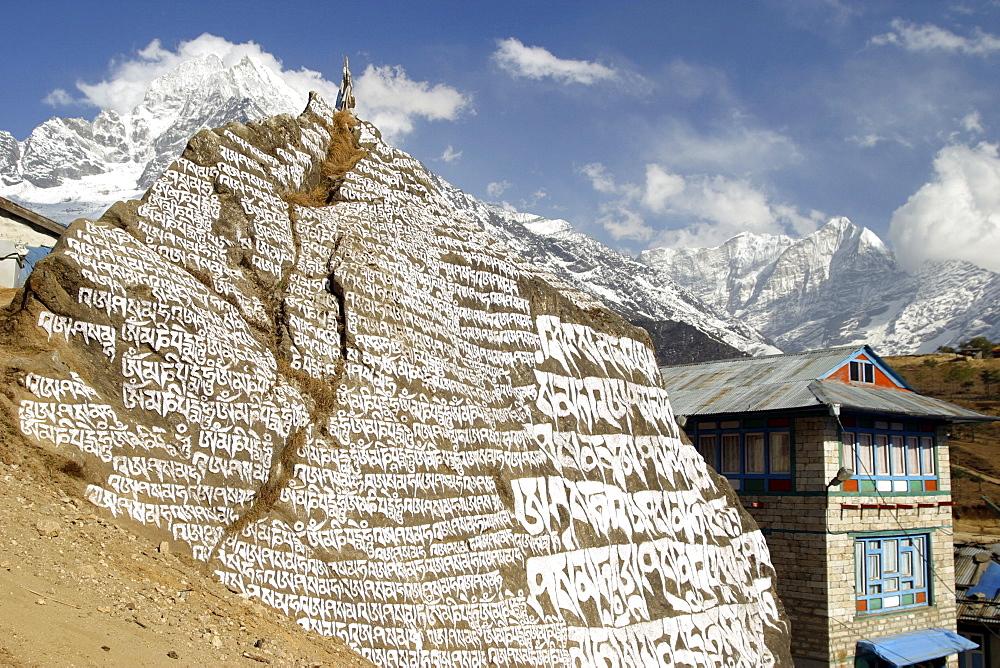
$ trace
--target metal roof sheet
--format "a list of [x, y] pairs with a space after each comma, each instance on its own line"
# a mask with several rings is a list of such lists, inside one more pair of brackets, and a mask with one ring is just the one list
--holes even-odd
[[997, 418], [914, 392], [877, 388], [860, 387], [834, 381], [816, 381], [810, 385], [818, 399], [824, 404], [839, 404], [843, 407], [873, 412], [938, 418], [954, 422], [982, 422], [995, 421]]
[[1000, 543], [989, 545], [975, 543], [955, 544], [955, 583], [958, 590], [957, 599], [957, 616], [958, 620], [996, 624], [1000, 623], [1000, 593], [997, 589], [996, 579], [1000, 571], [1000, 552]]
[[66, 226], [41, 215], [5, 198], [0, 197], [0, 210], [6, 211], [10, 214], [25, 221], [29, 225], [40, 228], [44, 231], [53, 234], [58, 238], [66, 230]]
[[955, 422], [992, 421], [996, 418], [910, 391], [856, 386], [837, 381], [819, 379], [861, 351], [878, 358], [868, 347], [849, 346], [820, 351], [752, 358], [742, 358], [689, 365], [661, 367], [661, 371], [675, 414], [686, 416], [813, 408], [835, 404], [862, 411], [937, 418]]

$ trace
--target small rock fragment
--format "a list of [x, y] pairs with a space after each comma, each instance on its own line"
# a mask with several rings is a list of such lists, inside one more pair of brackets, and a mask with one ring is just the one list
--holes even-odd
[[166, 655], [170, 658], [174, 659], [178, 659], [179, 655], [174, 651], [172, 650], [166, 653]]
[[36, 528], [39, 534], [44, 537], [54, 537], [58, 536], [61, 528], [61, 524], [58, 521], [50, 519], [41, 519], [36, 522]]
[[105, 651], [110, 651], [111, 648], [109, 646], [105, 645], [100, 648]]
[[43, 599], [37, 599], [36, 602], [37, 605], [46, 605], [46, 601]]
[[169, 542], [164, 540], [159, 543], [158, 547], [158, 551], [162, 554], [170, 554], [170, 546]]

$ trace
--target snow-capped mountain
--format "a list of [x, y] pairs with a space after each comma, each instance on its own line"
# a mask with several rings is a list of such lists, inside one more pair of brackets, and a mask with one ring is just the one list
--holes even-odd
[[1000, 275], [964, 262], [930, 263], [911, 275], [899, 267], [892, 251], [872, 232], [844, 218], [835, 218], [817, 232], [798, 240], [782, 236], [742, 234], [715, 248], [677, 250], [661, 248], [643, 252], [638, 259], [690, 289], [693, 293], [765, 334], [786, 352], [868, 342], [884, 355], [935, 351], [941, 345], [955, 344], [958, 340], [982, 335], [994, 340], [1000, 337]]
[[547, 219], [533, 214], [514, 212], [478, 200], [453, 187], [434, 175], [429, 175], [455, 204], [518, 255], [572, 287], [588, 293], [630, 321], [647, 329], [653, 338], [661, 364], [733, 357], [733, 349], [752, 355], [773, 354], [780, 351], [756, 331], [702, 300], [665, 275], [573, 229], [568, 221]]
[[[142, 102], [126, 115], [105, 109], [93, 120], [52, 118], [36, 128], [24, 142], [18, 142], [8, 133], [0, 131], [0, 194], [65, 224], [79, 217], [98, 217], [117, 200], [138, 198], [161, 171], [182, 152], [188, 139], [202, 128], [219, 127], [230, 121], [244, 122], [282, 113], [300, 113], [306, 102], [268, 69], [249, 57], [229, 69], [215, 56], [188, 62], [151, 83]], [[568, 222], [508, 211], [476, 200], [427, 171], [423, 176], [438, 183], [466, 213], [539, 270], [591, 296], [651, 332], [662, 364], [780, 352], [757, 332], [701, 300], [660, 273], [572, 229]]]
[[114, 201], [138, 197], [183, 150], [189, 138], [201, 129], [217, 127], [234, 120], [243, 122], [283, 113], [299, 113], [306, 101], [270, 70], [248, 56], [230, 68], [215, 55], [188, 62], [151, 82], [142, 102], [125, 115], [106, 108], [94, 120], [53, 118], [35, 128], [22, 143], [5, 131], [0, 131], [0, 194], [65, 224], [76, 218], [98, 216]]

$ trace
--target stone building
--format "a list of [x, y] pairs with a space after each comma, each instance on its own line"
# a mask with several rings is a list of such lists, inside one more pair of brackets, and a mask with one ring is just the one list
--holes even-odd
[[792, 624], [792, 652], [797, 667], [947, 665], [956, 661], [954, 654], [973, 645], [956, 634], [949, 457], [946, 442], [949, 424], [996, 419], [918, 393], [867, 346], [661, 368], [672, 405], [692, 442], [705, 459], [732, 483], [745, 507], [764, 531], [777, 573], [779, 594]]
[[19, 286], [29, 274], [34, 263], [49, 252], [64, 230], [64, 226], [50, 219], [27, 209], [7, 199], [0, 197], [0, 288], [10, 288]]

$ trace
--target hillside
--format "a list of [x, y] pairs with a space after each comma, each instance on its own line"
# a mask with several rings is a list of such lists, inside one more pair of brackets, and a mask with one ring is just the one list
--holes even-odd
[[82, 498], [83, 486], [78, 478], [47, 468], [35, 453], [12, 447], [17, 439], [5, 428], [0, 463], [0, 666], [261, 666], [266, 665], [359, 668], [373, 665], [345, 646], [342, 641], [304, 630], [283, 614], [241, 596], [207, 576], [202, 565], [170, 550], [177, 545], [160, 542], [148, 533], [139, 533], [101, 514]]
[[[1000, 512], [993, 510], [983, 499], [983, 495], [1000, 506], [1000, 422], [986, 424], [953, 426], [949, 443], [953, 474], [952, 482], [956, 531], [1000, 535]], [[1000, 416], [1000, 381], [984, 382], [983, 374], [992, 372], [1000, 379], [1000, 359], [967, 359], [953, 354], [929, 354], [886, 358], [887, 362], [904, 376], [918, 392], [949, 401], [987, 414]]]

